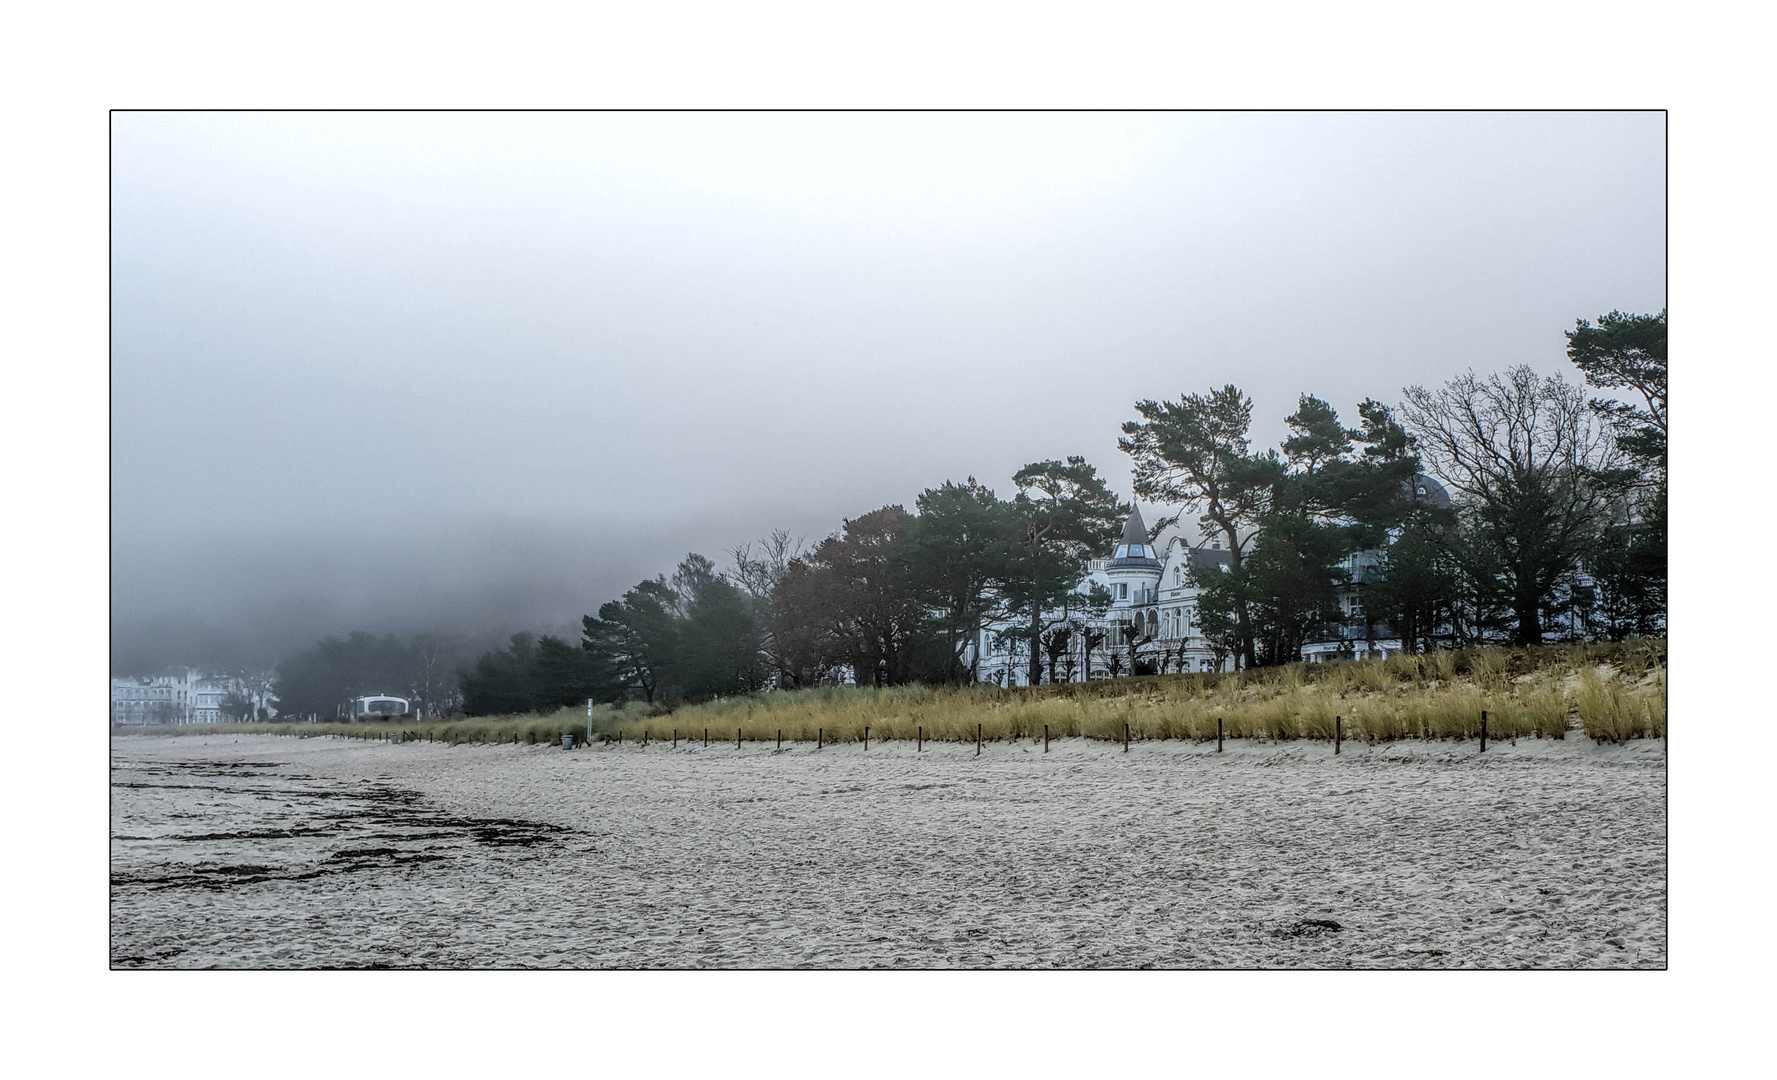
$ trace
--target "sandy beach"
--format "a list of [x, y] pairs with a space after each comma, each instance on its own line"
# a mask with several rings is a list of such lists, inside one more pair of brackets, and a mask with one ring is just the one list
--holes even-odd
[[114, 968], [299, 967], [838, 968], [1663, 968], [1667, 961], [1666, 768], [1662, 741], [1600, 747], [1583, 738], [1491, 744], [1483, 755], [1472, 742], [1331, 745], [1161, 742], [1122, 745], [1076, 740], [988, 744], [978, 758], [973, 744], [790, 746], [679, 743], [580, 748], [395, 744], [263, 736], [115, 737], [112, 741], [111, 957]]

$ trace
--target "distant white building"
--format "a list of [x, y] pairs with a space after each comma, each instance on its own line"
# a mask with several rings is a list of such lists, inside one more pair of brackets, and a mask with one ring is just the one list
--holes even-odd
[[223, 703], [231, 694], [238, 693], [252, 704], [256, 715], [262, 710], [268, 715], [276, 715], [271, 705], [269, 676], [248, 677], [205, 675], [192, 668], [173, 668], [152, 676], [112, 677], [111, 682], [111, 724], [123, 726], [148, 724], [220, 723], [230, 719], [223, 711]]
[[217, 723], [224, 719], [221, 709], [222, 702], [228, 693], [228, 687], [215, 678], [200, 679], [193, 687], [193, 711], [191, 722], [198, 723]]
[[[1303, 644], [1300, 658], [1305, 662], [1315, 663], [1339, 660], [1386, 658], [1404, 650], [1395, 631], [1384, 624], [1365, 620], [1364, 599], [1365, 583], [1383, 567], [1384, 551], [1357, 551], [1348, 556], [1344, 568], [1346, 582], [1336, 591], [1334, 618], [1324, 621], [1319, 632]], [[1403, 494], [1415, 503], [1438, 507], [1450, 507], [1451, 499], [1446, 489], [1434, 478], [1422, 473], [1403, 485]]]
[[1400, 652], [1403, 647], [1393, 631], [1380, 623], [1372, 626], [1372, 638], [1364, 635], [1365, 616], [1363, 587], [1366, 579], [1381, 566], [1381, 552], [1365, 551], [1348, 555], [1344, 568], [1348, 582], [1337, 591], [1334, 616], [1337, 620], [1323, 624], [1321, 631], [1302, 644], [1302, 661], [1313, 663], [1355, 659], [1384, 658]]
[[[1066, 653], [1058, 660], [1056, 678], [1077, 681], [1131, 674], [1130, 642], [1123, 629], [1133, 627], [1138, 643], [1134, 660], [1157, 671], [1193, 672], [1231, 669], [1234, 660], [1203, 636], [1194, 614], [1199, 590], [1191, 582], [1192, 567], [1227, 569], [1231, 555], [1217, 543], [1194, 547], [1175, 534], [1160, 546], [1152, 545], [1138, 507], [1132, 507], [1121, 538], [1108, 559], [1092, 559], [1080, 588], [1084, 591], [1096, 584], [1111, 594], [1110, 606], [1101, 617], [1085, 612], [1045, 612], [1044, 629], [1067, 622], [1075, 625]], [[1029, 645], [1025, 641], [1009, 642], [1002, 636], [1015, 625], [1003, 622], [984, 629], [977, 646], [979, 678], [1008, 685], [1024, 685], [1028, 680]], [[1103, 641], [1087, 654], [1087, 634], [1104, 634]]]
[[412, 710], [411, 699], [381, 694], [363, 696], [353, 699], [347, 706], [351, 719], [385, 719], [409, 715]]
[[[1132, 674], [1134, 665], [1160, 673], [1202, 672], [1234, 669], [1235, 658], [1203, 635], [1195, 610], [1200, 591], [1191, 581], [1193, 568], [1229, 570], [1231, 555], [1216, 541], [1194, 546], [1176, 533], [1151, 543], [1138, 507], [1133, 507], [1111, 558], [1091, 560], [1080, 590], [1099, 585], [1111, 593], [1111, 605], [1102, 617], [1085, 612], [1045, 612], [1044, 629], [1070, 623], [1074, 628], [1066, 652], [1056, 664], [1056, 680], [1077, 681]], [[1363, 606], [1365, 580], [1382, 564], [1383, 552], [1365, 551], [1348, 556], [1345, 581], [1336, 592], [1337, 608], [1302, 648], [1301, 659], [1308, 662], [1392, 656], [1404, 647], [1389, 627], [1371, 622], [1366, 636]], [[980, 680], [1020, 686], [1028, 682], [1029, 645], [1023, 641], [1007, 641], [1004, 632], [1017, 629], [1011, 622], [986, 627], [975, 646]], [[1412, 480], [1411, 498], [1431, 505], [1450, 506], [1449, 493], [1434, 479], [1421, 473]], [[1087, 664], [1085, 635], [1103, 633]], [[1125, 628], [1134, 628], [1134, 658]], [[1043, 658], [1046, 678], [1049, 664], [1046, 653]]]
[[158, 675], [137, 677], [112, 677], [111, 682], [111, 724], [116, 725], [192, 723], [194, 708], [193, 695], [201, 675], [194, 669], [171, 669]]

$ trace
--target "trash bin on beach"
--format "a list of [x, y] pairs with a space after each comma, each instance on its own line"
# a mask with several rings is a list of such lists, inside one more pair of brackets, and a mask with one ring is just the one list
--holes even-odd
[[572, 734], [562, 735], [562, 749], [573, 749], [573, 738]]

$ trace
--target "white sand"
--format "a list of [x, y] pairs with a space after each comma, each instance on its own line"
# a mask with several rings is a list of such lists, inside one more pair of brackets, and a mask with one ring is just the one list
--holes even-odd
[[[456, 967], [1664, 967], [1667, 954], [1666, 768], [1660, 741], [1601, 748], [1587, 740], [1454, 743], [1350, 744], [1245, 744], [1137, 743], [1131, 748], [1079, 740], [990, 744], [978, 759], [971, 744], [796, 746], [599, 748], [477, 747], [224, 736], [113, 740], [112, 963], [116, 966], [187, 967], [433, 966]], [[1302, 919], [1336, 920], [1340, 931], [1301, 927]]]

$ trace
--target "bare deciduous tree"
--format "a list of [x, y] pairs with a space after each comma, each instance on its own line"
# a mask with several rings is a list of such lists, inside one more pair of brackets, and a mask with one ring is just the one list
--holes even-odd
[[1065, 625], [1044, 633], [1041, 637], [1041, 647], [1047, 659], [1048, 681], [1052, 684], [1056, 682], [1057, 668], [1061, 661], [1061, 657], [1069, 652], [1073, 631]]
[[1512, 613], [1514, 643], [1528, 644], [1542, 641], [1545, 614], [1556, 607], [1600, 521], [1609, 484], [1601, 481], [1617, 469], [1620, 459], [1610, 433], [1597, 419], [1580, 388], [1556, 376], [1540, 376], [1526, 365], [1483, 377], [1469, 372], [1433, 390], [1417, 385], [1406, 389], [1400, 420], [1414, 437], [1423, 461], [1459, 495], [1459, 509], [1471, 526], [1472, 536], [1488, 553], [1489, 574]]
[[803, 537], [792, 537], [788, 531], [780, 528], [761, 540], [745, 543], [728, 551], [734, 567], [730, 576], [752, 598], [761, 632], [760, 648], [770, 665], [778, 687], [783, 688], [799, 685], [801, 666], [790, 658], [780, 630], [775, 601], [778, 588], [789, 572], [791, 562], [803, 556], [805, 544]]
[[1084, 676], [1086, 681], [1090, 681], [1092, 677], [1092, 671], [1090, 659], [1093, 651], [1104, 644], [1107, 636], [1106, 631], [1087, 625], [1082, 628], [1082, 637], [1084, 664]]
[[466, 651], [464, 643], [455, 636], [436, 633], [416, 634], [411, 645], [412, 667], [412, 690], [419, 701], [418, 709], [426, 715], [438, 716], [446, 715], [461, 707], [461, 693], [455, 668]]

